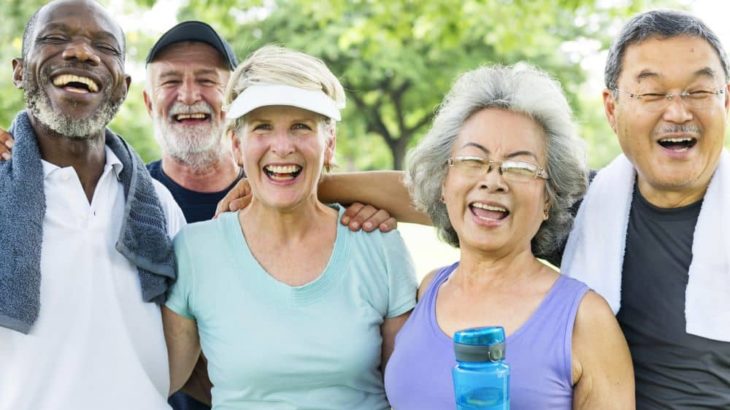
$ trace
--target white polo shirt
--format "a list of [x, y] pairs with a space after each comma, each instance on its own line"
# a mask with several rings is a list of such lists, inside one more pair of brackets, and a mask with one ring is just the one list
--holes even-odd
[[[73, 167], [60, 168], [44, 161], [44, 187], [47, 207], [43, 224], [41, 265], [40, 314], [28, 335], [0, 327], [0, 410], [45, 410], [68, 409], [82, 410], [117, 409], [151, 410], [168, 409], [169, 369], [159, 306], [143, 302], [137, 268], [114, 248], [121, 229], [125, 201], [122, 183], [116, 179], [123, 165], [107, 147], [105, 167], [90, 204]], [[166, 188], [154, 180], [155, 187], [168, 221], [168, 235], [173, 236], [185, 223], [183, 214]]]

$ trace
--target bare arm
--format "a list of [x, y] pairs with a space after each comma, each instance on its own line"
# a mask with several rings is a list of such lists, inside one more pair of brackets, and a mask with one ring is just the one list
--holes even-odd
[[[429, 217], [415, 208], [412, 204], [409, 194], [402, 180], [404, 173], [396, 171], [373, 171], [371, 172], [343, 173], [325, 175], [319, 186], [318, 195], [322, 202], [331, 203], [336, 202], [350, 205], [345, 212], [342, 219], [342, 223], [349, 226], [354, 232], [362, 227], [366, 232], [377, 228], [385, 232], [395, 228], [395, 220], [426, 225], [432, 225]], [[233, 187], [219, 203], [216, 210], [216, 216], [223, 212], [236, 211], [247, 206], [251, 199], [251, 191], [247, 180], [243, 179]]]
[[431, 225], [430, 218], [424, 213], [414, 207], [407, 189], [403, 181], [404, 173], [399, 171], [370, 171], [367, 172], [342, 173], [327, 175], [319, 186], [318, 195], [323, 202], [332, 202], [349, 203], [358, 202], [368, 204], [376, 208], [385, 210], [400, 222], [416, 223], [426, 225]]
[[394, 347], [395, 336], [406, 321], [412, 311], [409, 311], [393, 318], [386, 318], [381, 326], [382, 343], [381, 364], [381, 369], [384, 374], [385, 367], [393, 351]]
[[196, 323], [195, 321], [182, 316], [163, 306], [162, 311], [163, 325], [168, 352], [170, 375], [170, 394], [174, 393], [182, 387], [189, 378], [200, 355], [200, 347]]
[[573, 409], [610, 409], [623, 410], [635, 408], [634, 374], [630, 355], [627, 344], [613, 313], [603, 298], [591, 291], [584, 298], [579, 308], [573, 332], [573, 366], [574, 386]]
[[198, 401], [207, 405], [210, 406], [212, 402], [212, 398], [211, 391], [213, 387], [208, 375], [207, 368], [207, 361], [202, 353], [195, 366], [190, 377], [181, 390]]

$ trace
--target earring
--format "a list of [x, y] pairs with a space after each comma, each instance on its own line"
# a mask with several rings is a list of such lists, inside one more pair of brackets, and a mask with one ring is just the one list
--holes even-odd
[[544, 212], [543, 219], [546, 220], [549, 218], [549, 209], [547, 206], [544, 210]]

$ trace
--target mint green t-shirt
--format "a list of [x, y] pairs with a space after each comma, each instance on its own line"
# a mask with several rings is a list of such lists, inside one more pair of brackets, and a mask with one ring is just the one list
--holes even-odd
[[196, 320], [203, 352], [208, 360], [208, 372], [213, 385], [213, 406], [216, 410], [231, 409], [368, 409], [388, 409], [380, 367], [382, 342], [380, 327], [384, 320], [410, 311], [415, 306], [416, 282], [412, 261], [398, 232], [353, 233], [339, 223], [333, 252], [325, 269], [316, 280], [302, 286], [290, 286], [273, 278], [258, 263], [250, 252], [235, 213], [228, 213], [215, 220], [188, 225], [174, 240], [178, 269], [178, 279], [171, 289], [166, 306], [180, 315]]

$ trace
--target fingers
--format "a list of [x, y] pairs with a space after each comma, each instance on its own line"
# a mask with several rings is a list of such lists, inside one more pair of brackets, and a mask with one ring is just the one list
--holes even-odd
[[363, 224], [363, 228], [366, 232], [370, 232], [376, 229], [380, 229], [383, 232], [387, 232], [395, 228], [396, 222], [394, 218], [392, 218], [388, 212], [384, 210], [377, 210], [374, 214], [367, 219]]
[[230, 202], [229, 205], [228, 211], [230, 212], [234, 212], [242, 209], [248, 206], [248, 205], [251, 201], [251, 197], [250, 195], [245, 197], [235, 199]]
[[0, 156], [4, 160], [11, 160], [11, 153], [14, 143], [14, 141], [11, 135], [5, 131], [0, 129]]
[[217, 205], [216, 210], [215, 217], [219, 216], [221, 213], [240, 210], [250, 203], [251, 197], [250, 186], [247, 179], [243, 178], [235, 185]]
[[378, 229], [382, 232], [384, 233], [389, 232], [396, 229], [397, 227], [397, 222], [396, 218], [392, 217], [390, 217], [384, 222], [379, 224]]
[[373, 207], [368, 205], [364, 205], [360, 203], [352, 203], [345, 211], [341, 220], [343, 224], [348, 226], [352, 232], [360, 230], [363, 225], [377, 210]]
[[376, 229], [379, 229], [383, 232], [388, 232], [396, 228], [397, 224], [396, 220], [390, 216], [388, 212], [384, 210], [379, 210], [369, 205], [365, 205], [360, 203], [353, 203], [344, 211], [341, 223], [348, 226], [353, 231], [357, 231], [361, 229], [367, 232], [371, 232]]
[[353, 219], [364, 206], [363, 204], [355, 202], [346, 208], [341, 219], [342, 224], [350, 227], [353, 231], [357, 231], [362, 221], [354, 222]]

